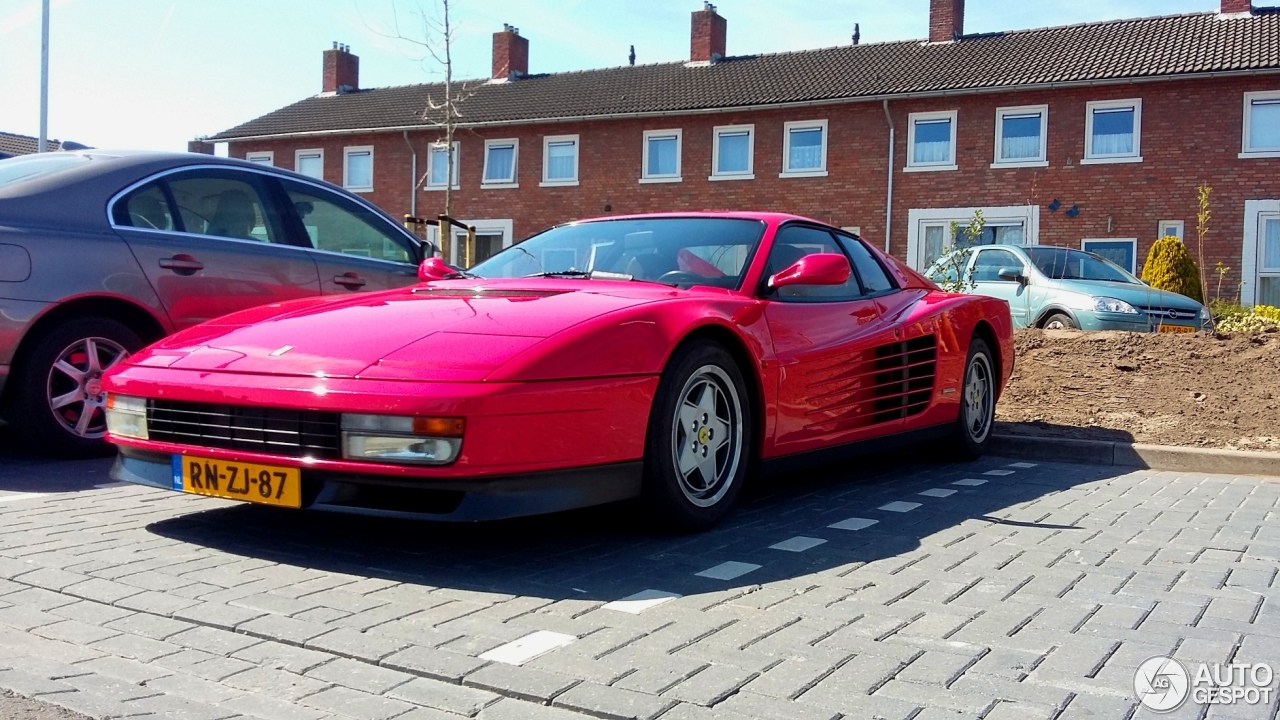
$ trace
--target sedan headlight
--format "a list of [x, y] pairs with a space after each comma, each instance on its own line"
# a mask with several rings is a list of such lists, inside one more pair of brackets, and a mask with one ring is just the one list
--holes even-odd
[[461, 418], [418, 417], [356, 414], [343, 414], [341, 420], [343, 455], [346, 459], [393, 463], [439, 465], [447, 464], [454, 461], [459, 453], [466, 422]]
[[1127, 302], [1118, 299], [1106, 297], [1094, 297], [1094, 309], [1099, 312], [1127, 314], [1139, 314], [1139, 310]]
[[145, 440], [149, 439], [146, 411], [146, 400], [142, 398], [119, 395], [113, 393], [108, 395], [105, 412], [108, 432], [113, 436]]

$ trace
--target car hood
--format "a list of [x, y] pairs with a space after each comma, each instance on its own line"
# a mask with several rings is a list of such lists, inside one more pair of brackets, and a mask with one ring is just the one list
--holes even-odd
[[1140, 308], [1166, 308], [1199, 311], [1201, 304], [1183, 295], [1158, 289], [1142, 284], [1104, 282], [1077, 280], [1051, 280], [1052, 284], [1061, 290], [1098, 297], [1108, 297], [1118, 299]]
[[507, 361], [560, 332], [601, 315], [662, 300], [681, 292], [667, 286], [603, 281], [556, 280], [551, 282], [481, 281], [449, 281], [332, 301], [304, 301], [239, 313], [181, 332], [151, 347], [133, 359], [133, 364], [203, 371], [326, 377], [363, 377], [447, 381], [480, 381]]

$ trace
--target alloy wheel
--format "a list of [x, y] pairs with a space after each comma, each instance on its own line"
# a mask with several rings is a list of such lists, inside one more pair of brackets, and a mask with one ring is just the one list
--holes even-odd
[[714, 365], [705, 365], [690, 375], [680, 393], [672, 429], [672, 459], [681, 491], [689, 502], [701, 508], [716, 505], [729, 489], [743, 459], [742, 402], [733, 383], [723, 369]]
[[54, 416], [67, 431], [77, 436], [90, 439], [102, 438], [106, 431], [105, 414], [106, 393], [102, 388], [101, 379], [104, 373], [129, 355], [125, 347], [112, 340], [100, 337], [78, 339], [63, 350], [50, 368], [46, 384], [48, 405]]

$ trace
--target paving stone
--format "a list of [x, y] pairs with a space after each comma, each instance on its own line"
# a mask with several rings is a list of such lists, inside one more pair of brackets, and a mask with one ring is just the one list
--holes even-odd
[[753, 718], [768, 718], [772, 720], [838, 720], [843, 714], [838, 710], [802, 702], [784, 701], [769, 696], [748, 692], [738, 692], [716, 706], [715, 710], [722, 710]]
[[486, 708], [477, 717], [481, 720], [584, 720], [587, 716], [561, 708], [534, 705], [524, 701], [511, 699], [503, 699]]
[[307, 672], [307, 676], [324, 682], [336, 684], [375, 694], [385, 694], [389, 690], [415, 679], [413, 675], [346, 658], [338, 658], [319, 666]]
[[227, 630], [233, 630], [239, 625], [264, 615], [262, 611], [215, 602], [203, 601], [196, 601], [185, 605], [171, 613], [173, 618], [206, 626], [210, 626]]
[[118, 633], [113, 636], [94, 643], [93, 647], [98, 650], [125, 658], [130, 658], [140, 662], [149, 663], [166, 656], [180, 652], [184, 648], [175, 644], [126, 633]]
[[260, 667], [253, 667], [222, 679], [220, 683], [225, 686], [247, 692], [262, 694], [277, 698], [295, 701], [326, 689], [336, 683], [301, 675], [280, 669]]
[[629, 720], [633, 718], [644, 720], [655, 718], [674, 705], [674, 701], [661, 699], [645, 694], [614, 687], [605, 686], [590, 682], [582, 682], [554, 699], [552, 705], [587, 713], [598, 717], [624, 719]]
[[334, 657], [330, 654], [274, 642], [263, 642], [232, 653], [231, 657], [254, 664], [261, 667], [287, 670], [294, 673], [303, 674], [321, 665], [333, 661]]
[[486, 661], [441, 649], [418, 646], [411, 646], [381, 660], [381, 664], [392, 669], [418, 674], [431, 678], [451, 682], [460, 682], [463, 677], [485, 665]]
[[199, 703], [220, 706], [229, 700], [244, 694], [226, 681], [230, 678], [221, 682], [216, 682], [179, 673], [171, 673], [159, 678], [149, 680], [144, 683], [146, 688], [154, 691], [176, 696]]
[[490, 664], [471, 673], [463, 679], [463, 684], [494, 692], [506, 696], [543, 703], [548, 702], [581, 681], [574, 678], [525, 666], [511, 666], [499, 664]]
[[333, 687], [300, 700], [305, 705], [359, 720], [387, 720], [404, 714], [415, 708], [411, 704], [396, 700], [341, 687]]
[[18, 669], [0, 670], [0, 688], [5, 689], [24, 696], [33, 697], [50, 693], [61, 693], [76, 690], [73, 686], [64, 681], [51, 680], [45, 677]]
[[326, 652], [372, 662], [378, 662], [391, 655], [410, 646], [408, 642], [374, 633], [364, 633], [346, 628], [340, 628], [312, 638], [307, 643], [307, 647]]
[[296, 644], [302, 644], [313, 638], [331, 632], [331, 628], [322, 624], [303, 621], [280, 615], [266, 615], [241, 624], [235, 628], [237, 632], [269, 640], [276, 640]]
[[221, 703], [221, 707], [230, 711], [266, 720], [324, 720], [335, 717], [327, 711], [307, 707], [275, 698], [256, 694], [244, 694]]
[[131, 659], [109, 655], [74, 664], [75, 669], [99, 674], [122, 680], [129, 683], [140, 684], [171, 674], [171, 671]]
[[702, 670], [664, 693], [665, 697], [676, 699], [684, 702], [711, 707], [737, 691], [748, 682], [757, 677], [759, 673], [725, 665], [713, 665]]
[[384, 693], [388, 696], [423, 706], [470, 717], [477, 714], [486, 707], [496, 702], [501, 698], [498, 694], [477, 688], [461, 686], [424, 678], [416, 678], [407, 683], [396, 686]]
[[34, 587], [24, 586], [22, 590], [5, 595], [5, 602], [36, 610], [47, 611], [79, 602], [76, 597], [40, 587]]
[[157, 695], [152, 697], [143, 698], [127, 703], [129, 711], [136, 714], [149, 713], [171, 720], [223, 720], [237, 716], [235, 712], [220, 707], [183, 699], [172, 695]]
[[246, 648], [263, 642], [262, 639], [215, 628], [197, 626], [169, 637], [167, 642], [181, 646], [208, 652], [218, 655], [230, 655]]
[[163, 640], [178, 633], [196, 627], [193, 623], [144, 613], [134, 613], [124, 617], [107, 622], [106, 627], [132, 634], [144, 636], [156, 640]]

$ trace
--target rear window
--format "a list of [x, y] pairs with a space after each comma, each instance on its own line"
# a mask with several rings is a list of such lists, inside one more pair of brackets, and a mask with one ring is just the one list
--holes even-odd
[[0, 187], [21, 183], [67, 171], [91, 161], [89, 157], [77, 154], [43, 153], [0, 160]]

